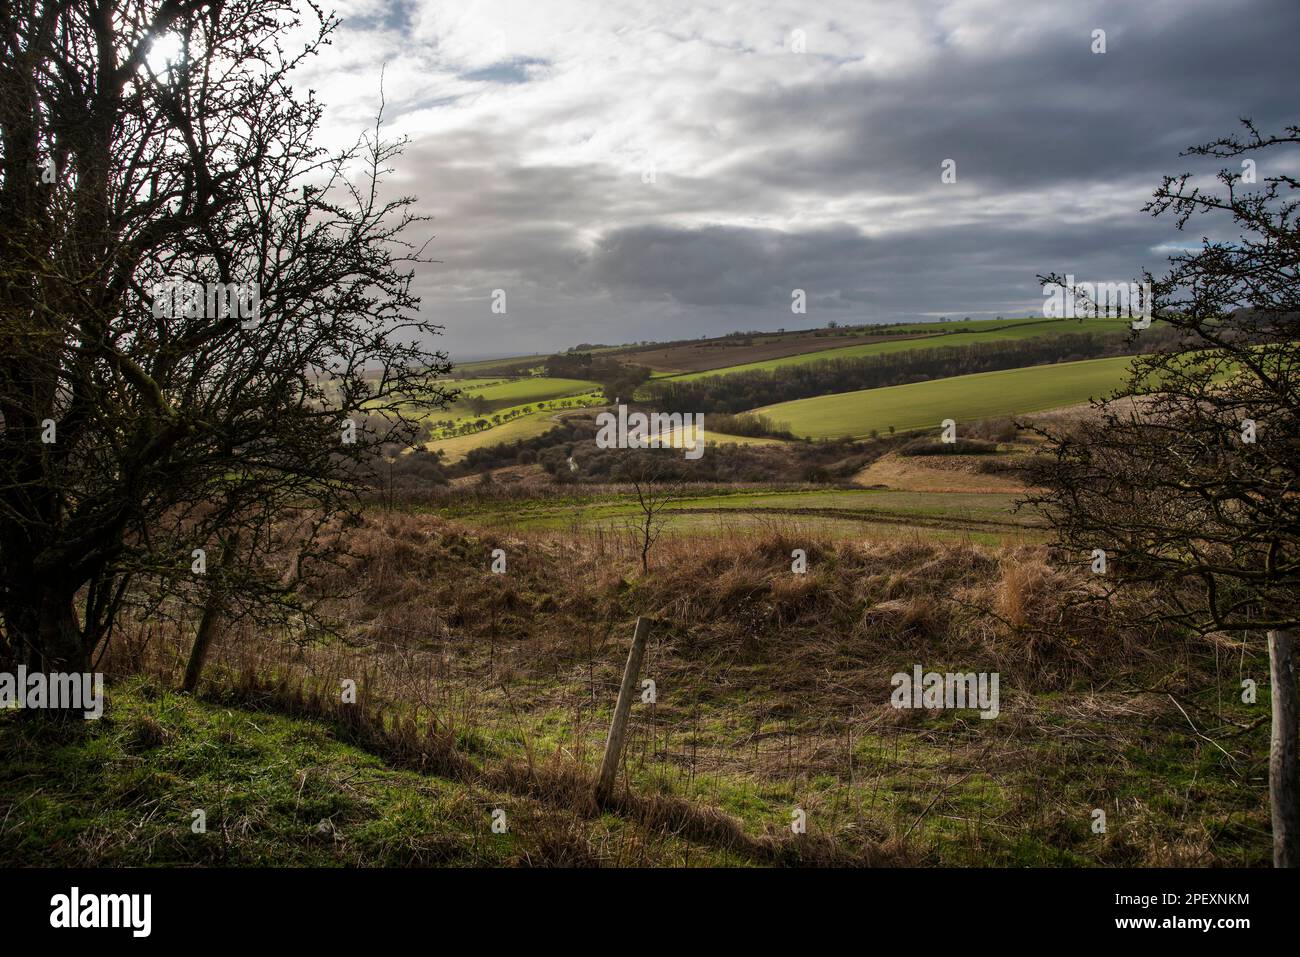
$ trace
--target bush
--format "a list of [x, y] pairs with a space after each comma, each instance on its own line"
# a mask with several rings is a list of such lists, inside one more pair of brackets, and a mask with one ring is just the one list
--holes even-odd
[[1016, 439], [1019, 431], [1013, 418], [1006, 416], [991, 419], [987, 419], [964, 425], [963, 431], [968, 438], [982, 439], [994, 442], [1010, 442]]
[[899, 454], [909, 456], [942, 455], [979, 455], [997, 453], [997, 443], [974, 439], [959, 439], [952, 443], [946, 443], [931, 439], [916, 439], [905, 444], [899, 450]]

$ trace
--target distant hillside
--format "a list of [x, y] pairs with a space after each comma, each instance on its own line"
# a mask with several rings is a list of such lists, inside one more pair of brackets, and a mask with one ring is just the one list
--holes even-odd
[[[862, 355], [920, 347], [920, 343], [951, 345], [1070, 332], [1125, 330], [1129, 320], [1114, 319], [1066, 320], [1023, 317], [941, 322], [823, 327], [813, 329], [739, 332], [714, 337], [612, 346], [583, 346], [557, 351], [583, 352], [649, 368], [656, 376], [691, 377], [719, 370], [740, 371], [774, 367], [783, 361], [815, 361], [834, 353], [836, 357]], [[455, 376], [527, 375], [535, 372], [545, 361], [546, 355], [532, 355], [456, 364]]]

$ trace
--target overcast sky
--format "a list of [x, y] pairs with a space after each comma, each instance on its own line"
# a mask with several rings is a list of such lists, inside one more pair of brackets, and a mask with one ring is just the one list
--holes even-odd
[[[1236, 130], [1239, 115], [1270, 128], [1300, 121], [1299, 0], [1147, 0], [1046, 2], [1015, 0], [676, 3], [671, 0], [351, 0], [335, 5], [346, 22], [330, 48], [299, 78], [328, 104], [326, 138], [340, 141], [373, 124], [383, 67], [389, 131], [413, 140], [395, 170], [394, 189], [417, 196], [440, 264], [420, 267], [415, 281], [427, 315], [448, 327], [442, 345], [459, 358], [556, 350], [583, 342], [613, 343], [841, 323], [1040, 313], [1043, 299], [1035, 275], [1057, 270], [1087, 281], [1126, 281], [1161, 263], [1172, 245], [1199, 238], [1139, 211], [1163, 173], [1206, 169], [1179, 151]], [[791, 315], [791, 290], [807, 292], [807, 315]], [[506, 290], [506, 315], [491, 312], [492, 290]], [[956, 183], [941, 182], [944, 160], [955, 160]], [[1094, 30], [1105, 30], [1106, 53], [1092, 53]]]

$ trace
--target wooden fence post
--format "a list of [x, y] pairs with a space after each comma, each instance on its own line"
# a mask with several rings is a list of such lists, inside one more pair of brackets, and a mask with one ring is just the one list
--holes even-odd
[[1280, 868], [1300, 867], [1300, 770], [1297, 754], [1297, 677], [1295, 665], [1294, 635], [1285, 631], [1269, 631], [1268, 638], [1271, 678], [1270, 694], [1272, 719], [1270, 749], [1269, 775], [1274, 857], [1274, 866]]
[[627, 722], [651, 624], [650, 618], [638, 617], [615, 708], [610, 727], [595, 795], [597, 803], [604, 805], [612, 794], [625, 738]]

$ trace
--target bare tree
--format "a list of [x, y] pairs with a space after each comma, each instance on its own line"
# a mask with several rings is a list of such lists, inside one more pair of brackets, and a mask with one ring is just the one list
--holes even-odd
[[[1130, 382], [1072, 431], [1047, 432], [1056, 453], [1035, 478], [1047, 491], [1033, 499], [1053, 517], [1060, 546], [1085, 561], [1096, 548], [1105, 551], [1109, 579], [1115, 586], [1146, 585], [1159, 599], [1143, 615], [1198, 632], [1222, 631], [1267, 634], [1272, 680], [1273, 731], [1270, 770], [1275, 865], [1300, 867], [1300, 807], [1297, 802], [1296, 682], [1292, 631], [1300, 626], [1300, 287], [1300, 205], [1290, 152], [1300, 145], [1300, 126], [1267, 137], [1245, 120], [1245, 133], [1189, 150], [1190, 155], [1244, 160], [1219, 172], [1216, 187], [1197, 186], [1190, 174], [1165, 178], [1146, 209], [1156, 216], [1172, 214], [1181, 230], [1193, 216], [1203, 216], [1216, 238], [1203, 238], [1198, 248], [1173, 256], [1166, 276], [1145, 275], [1153, 292], [1152, 315], [1178, 333], [1175, 345], [1136, 359]], [[1256, 184], [1253, 170], [1267, 172]], [[1055, 274], [1044, 281], [1065, 284]]]
[[[447, 398], [433, 380], [448, 369], [445, 355], [426, 346], [440, 327], [419, 319], [409, 269], [424, 256], [408, 239], [410, 198], [384, 198], [383, 179], [402, 144], [382, 141], [378, 123], [350, 149], [330, 155], [312, 142], [323, 108], [289, 84], [294, 69], [326, 43], [338, 20], [284, 0], [30, 0], [0, 4], [0, 614], [0, 658], [45, 670], [84, 671], [128, 607], [157, 612], [176, 602], [206, 608], [217, 582], [226, 605], [282, 622], [302, 617], [301, 579], [327, 552], [327, 532], [358, 507], [359, 471], [379, 444], [411, 434], [415, 417]], [[238, 554], [218, 576], [201, 559], [238, 535]], [[357, 426], [368, 416], [388, 423], [383, 432]]]
[[629, 525], [640, 553], [642, 572], [648, 572], [650, 552], [661, 536], [669, 519], [668, 509], [680, 496], [682, 483], [650, 452], [641, 451], [632, 453], [637, 457], [623, 472], [623, 477], [633, 488], [638, 507], [638, 515]]

